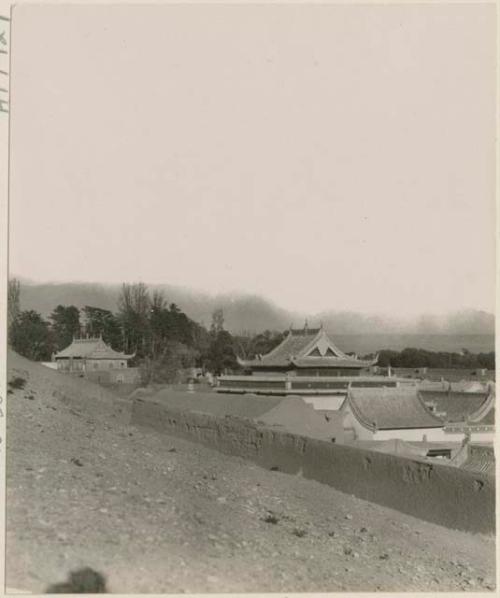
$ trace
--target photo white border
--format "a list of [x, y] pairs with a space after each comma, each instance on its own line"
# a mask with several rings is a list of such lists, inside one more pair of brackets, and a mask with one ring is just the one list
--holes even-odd
[[[0, 554], [4, 557], [0, 566], [0, 595], [12, 595], [25, 592], [18, 588], [5, 588], [6, 538], [5, 534], [6, 514], [6, 483], [5, 479], [6, 461], [7, 371], [6, 367], [7, 351], [7, 299], [9, 231], [8, 223], [9, 211], [9, 174], [11, 166], [9, 159], [10, 136], [9, 131], [12, 95], [7, 81], [9, 93], [9, 113], [7, 118], [0, 112], [0, 278], [2, 282], [0, 294], [0, 461], [1, 468], [0, 479]], [[499, 59], [500, 0], [487, 1], [459, 0], [337, 0], [318, 2], [303, 0], [278, 0], [251, 2], [243, 0], [229, 0], [225, 2], [215, 2], [211, 0], [183, 1], [150, 0], [145, 2], [124, 0], [116, 0], [109, 2], [102, 0], [42, 0], [38, 2], [32, 2], [21, 0], [14, 2], [0, 0], [0, 15], [11, 19], [15, 5], [45, 5], [142, 5], [195, 4], [267, 5], [271, 4], [322, 5], [335, 5], [358, 4], [364, 5], [447, 4], [483, 4], [496, 5], [497, 11], [496, 15], [497, 63], [496, 75], [497, 79], [496, 99], [497, 111], [496, 144], [497, 169], [496, 184], [496, 238], [497, 242], [496, 281], [496, 306], [498, 314], [500, 287], [500, 282], [498, 274], [498, 244], [500, 229], [500, 211], [498, 207], [498, 199], [500, 195], [500, 184], [498, 168], [500, 120], [499, 100], [500, 96], [500, 84], [498, 63]], [[376, 596], [395, 596], [399, 593], [375, 592], [339, 592], [310, 594], [320, 598], [339, 595], [344, 598]], [[10, 72], [10, 51], [8, 55], [0, 54], [0, 70]], [[264, 594], [252, 593], [252, 597], [263, 596], [276, 597], [274, 596], [303, 597], [305, 593], [282, 593]], [[495, 346], [497, 356], [500, 349], [500, 325], [497, 318]], [[498, 515], [500, 503], [498, 481], [498, 471], [499, 465], [497, 460], [496, 497]], [[432, 597], [435, 593], [405, 593], [404, 596]], [[464, 592], [440, 592], [439, 595], [463, 597]], [[7, 21], [9, 25], [8, 39], [10, 44], [14, 19]], [[497, 589], [499, 564], [498, 527], [497, 528]], [[485, 596], [490, 598], [494, 593], [474, 593], [475, 597]], [[497, 450], [500, 434], [497, 425], [495, 446]], [[219, 594], [223, 596], [245, 596], [245, 594]], [[169, 597], [180, 596], [185, 598], [186, 594], [168, 594]], [[150, 598], [162, 594], [145, 594]], [[206, 594], [193, 594], [193, 596], [206, 596]], [[497, 379], [499, 369], [497, 361]], [[209, 594], [214, 597], [218, 594]]]

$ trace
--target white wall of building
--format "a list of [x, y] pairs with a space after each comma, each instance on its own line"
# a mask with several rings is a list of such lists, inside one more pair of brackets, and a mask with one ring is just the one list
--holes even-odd
[[52, 362], [41, 362], [41, 366], [42, 365], [51, 369], [57, 370], [57, 364], [58, 363], [50, 361]]
[[302, 399], [307, 403], [313, 406], [314, 409], [321, 410], [331, 410], [335, 411], [339, 410], [346, 398], [346, 395], [317, 396], [302, 395]]

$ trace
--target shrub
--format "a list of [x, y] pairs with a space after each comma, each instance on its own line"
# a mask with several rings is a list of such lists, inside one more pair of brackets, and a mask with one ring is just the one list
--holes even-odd
[[24, 388], [26, 384], [26, 380], [19, 376], [17, 376], [13, 378], [8, 382], [8, 386], [10, 390], [24, 389]]

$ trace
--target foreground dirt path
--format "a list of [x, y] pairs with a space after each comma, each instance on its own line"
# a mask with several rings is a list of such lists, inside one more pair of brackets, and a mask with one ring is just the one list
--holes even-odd
[[267, 470], [186, 441], [126, 425], [123, 412], [92, 402], [76, 407], [51, 394], [52, 383], [38, 383], [36, 371], [23, 370], [28, 382], [24, 389], [15, 391], [8, 399], [7, 544], [7, 586], [40, 593], [51, 584], [64, 581], [69, 571], [87, 565], [106, 575], [109, 591], [122, 593], [296, 591], [488, 591], [494, 589], [494, 539], [452, 531], [355, 498], [312, 481]]

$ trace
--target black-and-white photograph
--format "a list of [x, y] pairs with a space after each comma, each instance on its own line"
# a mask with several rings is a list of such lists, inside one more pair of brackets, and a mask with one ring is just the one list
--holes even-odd
[[495, 314], [497, 13], [495, 3], [282, 3], [19, 4], [3, 11], [0, 23], [0, 125], [8, 134], [8, 238], [5, 394], [0, 404], [5, 426], [5, 584], [7, 593], [199, 594], [203, 593], [496, 592], [495, 443]]

